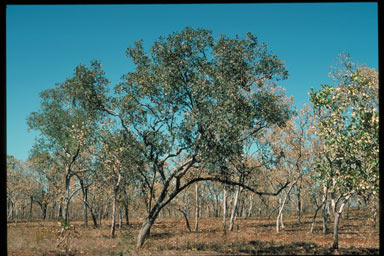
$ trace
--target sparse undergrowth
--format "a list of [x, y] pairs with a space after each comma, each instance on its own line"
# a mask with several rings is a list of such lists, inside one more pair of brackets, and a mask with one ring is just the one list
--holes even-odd
[[[310, 220], [311, 216], [307, 215], [303, 220], [301, 225], [297, 225], [295, 216], [287, 217], [285, 221], [286, 226], [279, 235], [275, 233], [275, 221], [271, 219], [250, 218], [246, 220], [239, 217], [236, 223], [239, 229], [224, 235], [221, 229], [221, 218], [204, 218], [200, 220], [200, 232], [188, 232], [183, 219], [160, 219], [155, 223], [150, 236], [141, 250], [135, 248], [137, 235], [139, 230], [141, 221], [133, 218], [130, 226], [125, 225], [117, 231], [117, 238], [111, 239], [109, 235], [109, 224], [95, 230], [92, 226], [84, 227], [81, 221], [71, 221], [72, 226], [76, 228], [76, 236], [72, 236], [67, 248], [57, 247], [57, 231], [61, 228], [56, 221], [45, 221], [19, 222], [17, 226], [13, 223], [8, 223], [8, 249], [9, 255], [107, 255], [115, 256], [126, 255], [221, 255], [225, 254], [238, 255], [309, 255], [328, 255], [334, 252], [330, 249], [332, 242], [332, 233], [322, 234], [320, 219], [316, 223], [316, 227], [313, 234], [309, 233], [311, 224]], [[370, 221], [361, 214], [355, 212], [348, 220], [342, 219], [340, 234], [339, 254], [379, 254], [379, 240], [378, 227], [373, 228]]]

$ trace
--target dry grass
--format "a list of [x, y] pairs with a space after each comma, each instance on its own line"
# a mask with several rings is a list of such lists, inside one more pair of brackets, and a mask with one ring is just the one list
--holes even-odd
[[[287, 217], [285, 221], [285, 227], [280, 234], [276, 234], [274, 220], [252, 218], [247, 220], [237, 219], [235, 231], [223, 235], [221, 219], [209, 218], [202, 218], [199, 224], [200, 232], [187, 232], [183, 219], [159, 219], [152, 228], [150, 237], [146, 241], [143, 249], [139, 250], [135, 249], [136, 236], [139, 230], [141, 221], [137, 219], [132, 220], [132, 224], [117, 230], [117, 236], [114, 240], [109, 237], [109, 225], [104, 225], [97, 229], [83, 226], [81, 221], [72, 221], [76, 231], [69, 243], [69, 251], [71, 255], [220, 255], [226, 255], [230, 254], [243, 255], [268, 254], [329, 254], [333, 252], [329, 249], [332, 244], [332, 234], [322, 234], [321, 221], [318, 220], [313, 234], [309, 233], [311, 225], [310, 215], [304, 217], [301, 225], [297, 225], [295, 216]], [[9, 255], [65, 255], [65, 248], [57, 246], [57, 233], [60, 228], [57, 222], [49, 221], [35, 221], [26, 223], [8, 224], [8, 247]], [[339, 254], [379, 254], [379, 239], [378, 226], [374, 229], [365, 215], [360, 212], [354, 212], [348, 220], [342, 219], [339, 236]]]

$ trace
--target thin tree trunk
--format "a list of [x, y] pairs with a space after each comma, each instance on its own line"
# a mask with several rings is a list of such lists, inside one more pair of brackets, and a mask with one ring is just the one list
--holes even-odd
[[314, 226], [316, 217], [317, 217], [318, 211], [321, 209], [322, 205], [320, 205], [316, 208], [315, 213], [312, 219], [312, 223], [310, 232], [313, 233]]
[[99, 223], [100, 228], [102, 224], [102, 215], [103, 205], [101, 205], [100, 204], [99, 209], [98, 211]]
[[114, 187], [113, 195], [113, 199], [112, 216], [111, 234], [112, 239], [113, 238], [115, 237], [115, 220], [116, 216], [117, 192], [118, 194], [121, 178], [122, 178], [120, 172], [118, 174], [118, 178], [116, 183]]
[[328, 232], [328, 227], [327, 223], [328, 221], [327, 210], [327, 206], [328, 202], [325, 202], [323, 205], [322, 210], [323, 226], [323, 234], [327, 234]]
[[199, 213], [199, 196], [198, 183], [196, 183], [195, 186], [195, 232], [198, 232]]
[[12, 200], [10, 200], [9, 209], [8, 215], [8, 219], [9, 219], [13, 220], [14, 218], [14, 202], [13, 204]]
[[62, 204], [62, 202], [60, 202], [58, 209], [57, 215], [57, 219], [61, 219], [63, 215]]
[[18, 219], [18, 208], [14, 206], [15, 210], [15, 224], [17, 227]]
[[[281, 223], [281, 227], [284, 228], [283, 219], [283, 217], [282, 212], [285, 205], [287, 199], [294, 185], [297, 183], [298, 179], [293, 183], [292, 183], [283, 201], [278, 214], [276, 221], [276, 233], [279, 233], [280, 231], [279, 222]], [[279, 197], [279, 201], [281, 200]]]
[[322, 211], [323, 227], [323, 234], [327, 234], [328, 232], [328, 226], [327, 224], [328, 220], [327, 211], [327, 207], [329, 207], [329, 202], [327, 200], [328, 187], [326, 184], [323, 189], [322, 207]]
[[281, 213], [280, 216], [280, 222], [281, 228], [285, 228], [283, 221], [283, 213]]
[[122, 228], [122, 212], [120, 206], [119, 209], [118, 213], [119, 219], [119, 228]]
[[235, 199], [234, 200], [232, 209], [231, 214], [229, 227], [229, 231], [233, 231], [233, 227], [235, 218], [236, 210], [238, 204], [239, 198], [239, 196], [241, 192], [241, 188], [239, 185], [235, 195]]
[[227, 200], [226, 196], [227, 198], [226, 192], [227, 194], [226, 188], [224, 185], [223, 194], [223, 231], [225, 235], [226, 233], [226, 222], [227, 206]]
[[30, 196], [30, 209], [28, 219], [31, 219], [32, 218], [33, 208], [33, 196]]
[[57, 204], [56, 199], [55, 201], [54, 199], [53, 204], [51, 208], [50, 215], [50, 219], [54, 219], [56, 206]]
[[69, 187], [70, 183], [70, 179], [67, 174], [67, 176], [65, 182], [65, 190], [64, 207], [64, 222], [65, 224], [69, 224], [69, 211], [70, 195]]
[[177, 209], [183, 214], [186, 224], [186, 226], [189, 232], [191, 232], [190, 223], [189, 225], [188, 217], [186, 213], [186, 212], [181, 209]]
[[372, 213], [373, 213], [372, 215], [373, 227], [376, 228], [377, 216], [377, 207], [376, 202], [374, 202], [372, 208]]
[[83, 191], [83, 213], [84, 225], [87, 226], [88, 226], [88, 216], [87, 207], [87, 203], [88, 197], [87, 199], [88, 193], [88, 188], [84, 188]]
[[301, 207], [302, 209], [301, 202], [301, 192], [299, 188], [297, 195], [297, 223], [300, 224], [301, 224], [301, 209], [302, 211]]
[[67, 199], [64, 205], [64, 222], [68, 224], [69, 224], [69, 199], [67, 202]]
[[41, 207], [41, 217], [44, 221], [46, 219], [47, 205], [45, 202], [42, 202]]
[[102, 218], [104, 219], [109, 217], [109, 203], [107, 200], [105, 207], [103, 208], [104, 210]]
[[215, 217], [219, 218], [217, 217], [219, 217], [220, 209], [219, 197], [216, 193], [215, 197], [216, 195], [216, 200], [215, 213]]
[[240, 216], [244, 218], [245, 216], [246, 218], [246, 211], [244, 210], [244, 206], [246, 203], [246, 201], [244, 197], [242, 200], [240, 196], [239, 208], [239, 212], [238, 216]]
[[250, 200], [249, 198], [250, 204], [246, 218], [249, 218], [251, 216], [253, 205], [253, 192], [250, 196]]
[[334, 227], [333, 240], [333, 244], [332, 248], [334, 249], [338, 249], [338, 230], [339, 222], [341, 215], [341, 213], [340, 215], [337, 211], [335, 212]]
[[349, 199], [351, 197], [351, 193], [344, 198], [344, 199], [339, 208], [339, 210], [336, 209], [337, 205], [333, 204], [334, 219], [334, 223], [333, 244], [332, 248], [334, 249], [338, 249], [338, 229], [341, 216], [346, 203]]
[[11, 213], [11, 200], [9, 199], [7, 199], [7, 219], [10, 219]]
[[117, 194], [117, 190], [115, 187], [113, 194], [113, 198], [112, 215], [111, 232], [111, 237], [114, 238], [115, 236], [115, 225], [116, 209]]
[[129, 225], [129, 211], [128, 204], [124, 203], [124, 209], [125, 213], [126, 225]]

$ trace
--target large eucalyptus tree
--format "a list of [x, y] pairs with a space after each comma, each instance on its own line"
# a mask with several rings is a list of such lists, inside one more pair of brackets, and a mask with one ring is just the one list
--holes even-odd
[[160, 37], [147, 52], [144, 48], [143, 41], [135, 42], [134, 46], [127, 49], [127, 56], [137, 68], [123, 76], [123, 82], [115, 87], [115, 94], [109, 97], [104, 87], [98, 87], [93, 83], [84, 83], [72, 89], [81, 103], [92, 113], [97, 109], [101, 115], [107, 113], [119, 120], [128, 140], [135, 139], [133, 146], [145, 163], [145, 168], [138, 169], [144, 186], [149, 195], [148, 212], [138, 236], [137, 246], [141, 247], [160, 211], [165, 206], [182, 191], [193, 183], [204, 180], [214, 180], [234, 185], [241, 185], [257, 193], [253, 188], [230, 179], [232, 161], [242, 157], [245, 141], [251, 137], [256, 139], [263, 130], [273, 124], [283, 125], [290, 115], [290, 108], [285, 102], [285, 95], [274, 89], [276, 80], [287, 79], [288, 73], [282, 61], [268, 51], [265, 44], [259, 42], [250, 32], [243, 38], [238, 37], [232, 38], [222, 35], [215, 39], [211, 31], [203, 29], [193, 29], [188, 27], [165, 38]]

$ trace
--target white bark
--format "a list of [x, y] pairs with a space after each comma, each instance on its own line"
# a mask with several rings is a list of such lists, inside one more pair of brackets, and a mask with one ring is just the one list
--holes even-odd
[[251, 194], [249, 199], [250, 203], [246, 218], [249, 218], [251, 215], [253, 207], [253, 196], [254, 194], [253, 193]]
[[227, 193], [226, 188], [224, 185], [223, 194], [223, 231], [225, 235], [226, 233], [226, 215], [227, 213], [226, 214], [227, 206], [227, 197], [226, 199], [227, 195], [226, 195]]
[[344, 207], [349, 198], [350, 198], [351, 194], [349, 194], [344, 197], [343, 201], [340, 206], [338, 210], [336, 209], [337, 205], [337, 203], [333, 202], [332, 207], [333, 205], [334, 215], [334, 225], [333, 240], [333, 244], [332, 248], [334, 249], [338, 249], [338, 231], [340, 219], [343, 212]]
[[234, 201], [231, 214], [230, 220], [229, 231], [233, 231], [233, 227], [235, 218], [236, 210], [238, 203], [239, 195], [241, 192], [241, 188], [239, 185], [238, 188], [236, 192]]
[[[283, 201], [279, 210], [279, 212], [276, 221], [276, 233], [279, 233], [280, 231], [280, 225], [281, 223], [281, 227], [284, 228], [283, 219], [282, 211], [283, 211], [286, 201], [294, 185], [297, 183], [298, 179], [296, 179], [296, 181], [290, 185], [290, 187]], [[279, 200], [280, 202], [280, 199]]]

